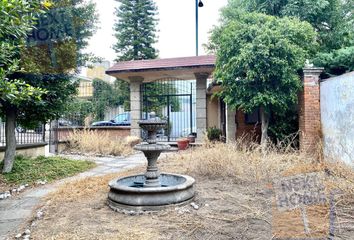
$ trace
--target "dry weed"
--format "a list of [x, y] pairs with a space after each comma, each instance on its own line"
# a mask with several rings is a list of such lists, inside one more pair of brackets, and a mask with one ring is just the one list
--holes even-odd
[[101, 132], [93, 131], [86, 129], [78, 131], [74, 131], [70, 134], [68, 138], [69, 142], [68, 147], [71, 151], [77, 151], [81, 153], [93, 154], [106, 155], [123, 156], [130, 155], [133, 151], [132, 147], [139, 142], [138, 138], [131, 137], [123, 138], [116, 137], [112, 138], [108, 132]]
[[336, 161], [331, 161], [317, 160], [309, 155], [296, 150], [288, 146], [280, 145], [277, 146], [271, 145], [263, 153], [259, 144], [247, 142], [246, 144], [242, 139], [235, 142], [226, 144], [222, 143], [212, 143], [208, 142], [203, 146], [179, 157], [182, 159], [188, 159], [187, 163], [190, 174], [204, 176], [210, 178], [226, 178], [238, 181], [249, 181], [247, 182], [261, 181], [272, 182], [273, 179], [278, 177], [315, 172], [325, 172], [327, 176], [326, 180], [326, 185], [333, 189], [339, 189], [346, 193], [354, 194], [354, 173], [353, 169], [344, 163]]
[[189, 167], [193, 174], [217, 178], [232, 178], [241, 181], [258, 181], [263, 180], [270, 181], [274, 176], [279, 176], [282, 171], [296, 164], [312, 161], [307, 157], [292, 149], [280, 151], [273, 147], [269, 147], [266, 152], [262, 152], [260, 146], [254, 143], [249, 143], [245, 144], [242, 140], [235, 142], [226, 144], [222, 143], [207, 143], [204, 147], [198, 148], [194, 151], [190, 152], [189, 156], [185, 157], [190, 159], [189, 163]]
[[84, 180], [80, 179], [63, 185], [57, 190], [46, 197], [56, 203], [61, 204], [65, 202], [74, 202], [80, 200], [86, 201], [85, 200], [91, 197], [100, 191], [103, 192], [108, 192], [109, 189], [108, 184], [109, 181], [115, 178], [126, 176], [134, 174], [139, 170], [143, 173], [144, 167], [134, 168], [135, 169], [123, 172], [105, 175], [104, 176], [92, 177], [85, 178]]
[[[244, 144], [242, 141], [228, 144], [216, 143], [208, 143], [201, 147], [181, 153], [175, 153], [160, 157], [159, 166], [161, 171], [181, 173], [186, 173], [196, 178], [197, 195], [195, 201], [201, 207], [198, 211], [191, 209], [189, 205], [177, 210], [173, 209], [150, 215], [131, 216], [115, 213], [106, 206], [106, 201], [108, 189], [107, 183], [112, 179], [145, 171], [143, 166], [131, 170], [127, 172], [98, 177], [91, 177], [67, 184], [54, 193], [48, 196], [44, 212], [48, 215], [37, 223], [33, 229], [33, 236], [37, 239], [48, 239], [48, 235], [55, 239], [271, 239], [271, 226], [272, 216], [271, 201], [273, 193], [257, 181], [269, 182], [276, 177], [316, 171], [325, 171], [336, 187], [341, 186], [341, 189], [350, 189], [353, 178], [353, 171], [344, 165], [318, 161], [290, 148], [284, 150], [271, 145], [264, 154], [258, 144]], [[341, 197], [341, 212], [337, 212], [342, 225], [340, 231], [347, 230], [343, 226], [353, 219], [347, 215], [353, 212], [353, 198], [349, 199], [346, 194], [345, 201]], [[180, 214], [180, 210], [187, 211]]]

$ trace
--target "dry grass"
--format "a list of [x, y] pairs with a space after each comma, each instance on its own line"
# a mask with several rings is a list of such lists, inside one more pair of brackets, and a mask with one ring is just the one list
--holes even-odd
[[82, 153], [97, 155], [127, 156], [133, 153], [132, 147], [138, 143], [139, 143], [140, 139], [136, 137], [130, 137], [122, 138], [116, 137], [112, 138], [108, 132], [103, 132], [93, 131], [86, 129], [81, 130], [72, 132], [68, 137], [69, 143], [67, 147], [71, 151], [76, 151]]
[[65, 202], [74, 202], [79, 200], [84, 201], [94, 195], [98, 190], [108, 191], [109, 187], [108, 186], [108, 182], [113, 179], [116, 178], [131, 175], [135, 173], [140, 170], [141, 173], [144, 169], [144, 167], [140, 167], [134, 169], [119, 173], [105, 175], [105, 176], [94, 177], [90, 177], [83, 180], [78, 180], [65, 184], [56, 191], [50, 194], [47, 198], [55, 203], [61, 204]]
[[[147, 214], [136, 216], [125, 215], [111, 211], [106, 204], [108, 189], [107, 183], [116, 177], [134, 174], [145, 171], [143, 166], [123, 173], [113, 174], [101, 177], [92, 177], [67, 184], [48, 197], [44, 206], [45, 218], [37, 222], [32, 231], [34, 239], [175, 239], [272, 239], [272, 219], [274, 215], [273, 202], [274, 194], [269, 184], [274, 177], [284, 176], [315, 171], [325, 171], [328, 177], [327, 182], [332, 188], [338, 188], [346, 192], [338, 200], [337, 204], [338, 208], [337, 217], [341, 236], [351, 236], [350, 227], [354, 227], [352, 219], [354, 197], [350, 194], [353, 189], [353, 170], [342, 164], [317, 161], [310, 157], [289, 148], [285, 150], [280, 150], [272, 146], [263, 154], [258, 145], [238, 142], [233, 144], [209, 143], [202, 147], [160, 158], [159, 165], [161, 172], [174, 172], [192, 175], [197, 181], [195, 202], [201, 207], [197, 212], [189, 206], [168, 210], [153, 214]], [[300, 219], [297, 215], [293, 215], [296, 220]], [[351, 239], [345, 237], [341, 239]]]
[[203, 176], [207, 176], [213, 178], [230, 178], [237, 181], [262, 181], [260, 180], [270, 181], [273, 177], [278, 176], [286, 169], [290, 168], [290, 167], [304, 162], [308, 163], [312, 161], [311, 158], [301, 154], [291, 148], [287, 150], [279, 151], [274, 147], [270, 147], [263, 153], [259, 144], [251, 143], [244, 144], [242, 140], [236, 142], [227, 144], [221, 143], [208, 143], [202, 148], [197, 149], [189, 154], [189, 166], [191, 173]]
[[327, 183], [332, 188], [336, 188], [348, 193], [354, 194], [354, 172], [352, 168], [341, 162], [335, 161], [328, 162], [323, 160], [316, 160], [311, 156], [300, 152], [290, 147], [280, 149], [275, 146], [269, 146], [264, 153], [259, 144], [250, 143], [244, 144], [242, 140], [236, 142], [227, 144], [221, 143], [212, 143], [208, 142], [205, 146], [180, 157], [188, 159], [187, 164], [190, 174], [205, 176], [212, 178], [226, 178], [244, 182], [272, 182], [273, 178], [313, 172], [327, 172]]

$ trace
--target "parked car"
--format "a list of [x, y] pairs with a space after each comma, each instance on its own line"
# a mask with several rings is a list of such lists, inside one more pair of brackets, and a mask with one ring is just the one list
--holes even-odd
[[58, 121], [58, 125], [61, 126], [72, 126], [73, 125], [71, 121], [63, 118], [59, 118]]
[[129, 126], [131, 125], [131, 121], [130, 112], [124, 112], [126, 113], [119, 114], [113, 119], [109, 121], [100, 121], [92, 123], [92, 126]]
[[[92, 126], [130, 126], [131, 124], [131, 116], [130, 112], [124, 112], [126, 113], [117, 114], [115, 118], [109, 121], [100, 121], [92, 123]], [[162, 129], [157, 132], [157, 137], [160, 137], [164, 136], [164, 130]], [[143, 132], [142, 135], [142, 136], [144, 139], [147, 135], [147, 133]], [[150, 115], [148, 114], [147, 114], [148, 116]]]

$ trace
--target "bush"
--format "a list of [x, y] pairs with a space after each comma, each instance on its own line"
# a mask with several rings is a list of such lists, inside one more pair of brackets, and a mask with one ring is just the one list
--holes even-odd
[[209, 127], [207, 130], [207, 137], [209, 141], [220, 141], [220, 136], [221, 138], [222, 133], [221, 129], [214, 127]]
[[69, 142], [68, 147], [71, 151], [77, 151], [81, 153], [96, 155], [105, 155], [124, 156], [132, 154], [133, 150], [132, 148], [135, 144], [139, 143], [140, 139], [133, 137], [122, 138], [114, 137], [110, 136], [108, 132], [104, 132], [92, 131], [88, 129], [83, 130], [75, 131], [70, 134], [68, 138]]

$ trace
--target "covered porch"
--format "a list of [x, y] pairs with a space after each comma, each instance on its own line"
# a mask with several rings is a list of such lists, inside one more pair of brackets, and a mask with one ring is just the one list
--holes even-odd
[[[215, 67], [215, 56], [197, 56], [195, 57], [171, 58], [165, 59], [143, 60], [119, 62], [106, 71], [107, 74], [129, 83], [130, 85], [130, 102], [131, 124], [131, 135], [140, 137], [141, 133], [138, 125], [138, 121], [143, 118], [149, 110], [155, 108], [148, 108], [152, 101], [149, 100], [150, 95], [145, 92], [149, 89], [149, 84], [155, 83], [155, 86], [164, 86], [159, 88], [158, 96], [154, 97], [161, 102], [161, 105], [166, 104], [164, 97], [174, 98], [191, 95], [190, 100], [191, 105], [188, 107], [184, 107], [179, 104], [177, 111], [185, 111], [189, 119], [184, 121], [188, 122], [188, 127], [182, 127], [184, 132], [179, 135], [188, 134], [194, 132], [197, 136], [197, 141], [202, 141], [208, 125], [208, 115], [218, 115], [217, 111], [214, 114], [212, 109], [207, 110], [207, 87]], [[192, 86], [190, 93], [186, 94], [182, 88], [186, 88], [186, 82]], [[171, 112], [171, 107], [167, 105], [168, 122], [172, 121]], [[173, 121], [171, 125], [181, 125], [181, 118]], [[167, 91], [166, 85], [170, 83]], [[158, 110], [165, 111], [163, 108]], [[173, 90], [171, 93], [171, 85]], [[172, 141], [175, 139], [167, 139]], [[178, 136], [175, 133], [174, 137]]]

